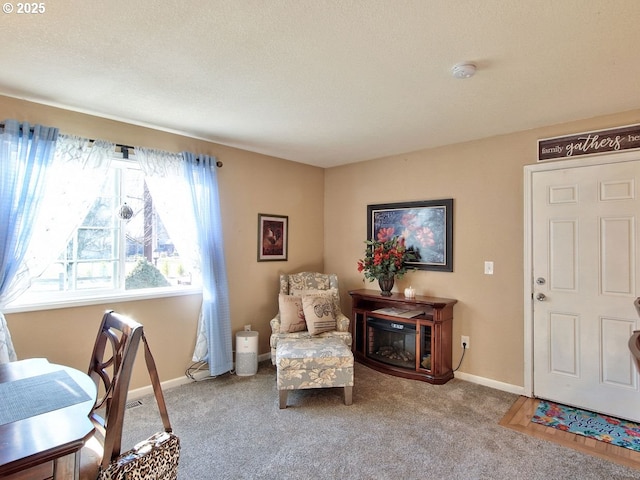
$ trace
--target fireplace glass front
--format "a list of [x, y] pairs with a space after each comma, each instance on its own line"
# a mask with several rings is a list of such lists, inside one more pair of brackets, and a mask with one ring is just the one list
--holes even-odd
[[416, 366], [416, 326], [398, 321], [390, 321], [374, 317], [367, 317], [367, 347], [366, 356], [380, 362], [394, 366], [415, 370]]

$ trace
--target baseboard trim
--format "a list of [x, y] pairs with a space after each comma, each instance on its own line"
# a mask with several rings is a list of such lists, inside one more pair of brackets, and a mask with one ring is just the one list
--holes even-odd
[[[455, 378], [477, 384], [519, 395], [526, 396], [524, 387], [501, 382], [491, 379], [470, 374], [463, 372], [455, 372]], [[174, 388], [186, 384], [208, 378], [209, 374], [208, 369], [205, 368], [192, 374], [194, 379], [185, 376], [168, 380], [161, 383], [163, 390]], [[134, 401], [147, 395], [154, 394], [151, 385], [135, 389], [128, 391], [127, 401]], [[269, 352], [258, 356], [258, 362], [270, 360], [271, 356]]]
[[496, 389], [519, 395], [525, 395], [525, 390], [523, 386], [519, 386], [497, 381], [495, 380], [462, 372], [455, 372], [455, 378]]
[[[190, 383], [208, 378], [210, 375], [207, 367], [192, 374], [193, 379], [186, 376], [187, 375], [181, 377], [168, 380], [161, 382], [162, 389], [166, 390]], [[128, 393], [127, 400], [128, 402], [137, 400], [147, 395], [153, 394], [153, 390], [151, 385], [131, 390]], [[270, 360], [271, 356], [269, 352], [258, 356], [258, 361], [260, 362]]]

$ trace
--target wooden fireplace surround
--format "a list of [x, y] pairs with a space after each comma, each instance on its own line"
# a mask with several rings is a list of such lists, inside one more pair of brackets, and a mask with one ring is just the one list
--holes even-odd
[[[401, 377], [424, 381], [434, 384], [444, 384], [453, 377], [452, 362], [452, 335], [453, 307], [457, 300], [452, 299], [422, 296], [407, 298], [397, 292], [388, 297], [382, 296], [378, 290], [363, 290], [349, 291], [353, 303], [352, 310], [351, 332], [353, 339], [352, 349], [356, 360], [379, 371]], [[416, 327], [416, 351], [415, 368], [405, 368], [392, 365], [379, 361], [367, 355], [368, 334], [367, 329], [367, 317], [393, 322], [401, 321]], [[408, 310], [421, 310], [425, 313], [410, 319], [373, 312], [376, 310], [391, 307]], [[431, 356], [430, 368], [424, 368], [421, 362], [426, 352], [420, 351], [425, 348]], [[423, 338], [426, 332], [430, 332], [430, 338]]]

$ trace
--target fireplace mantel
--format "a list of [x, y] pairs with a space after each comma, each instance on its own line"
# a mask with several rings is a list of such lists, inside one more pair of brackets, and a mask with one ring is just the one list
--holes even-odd
[[[382, 372], [402, 377], [424, 381], [435, 384], [444, 384], [453, 377], [452, 362], [452, 335], [453, 307], [457, 300], [452, 299], [422, 296], [407, 299], [403, 294], [394, 293], [389, 297], [382, 296], [378, 290], [350, 290], [353, 303], [352, 312], [351, 332], [353, 337], [353, 352], [356, 360]], [[410, 318], [401, 317], [403, 311], [409, 311]], [[394, 312], [381, 312], [380, 309], [394, 309]], [[390, 344], [381, 346], [385, 341]]]

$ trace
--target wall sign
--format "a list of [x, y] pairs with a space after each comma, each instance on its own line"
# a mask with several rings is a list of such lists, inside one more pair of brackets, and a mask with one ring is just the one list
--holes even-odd
[[554, 159], [565, 158], [627, 150], [640, 149], [640, 124], [628, 126], [612, 129], [589, 132], [566, 136], [538, 140], [538, 161], [545, 161]]

